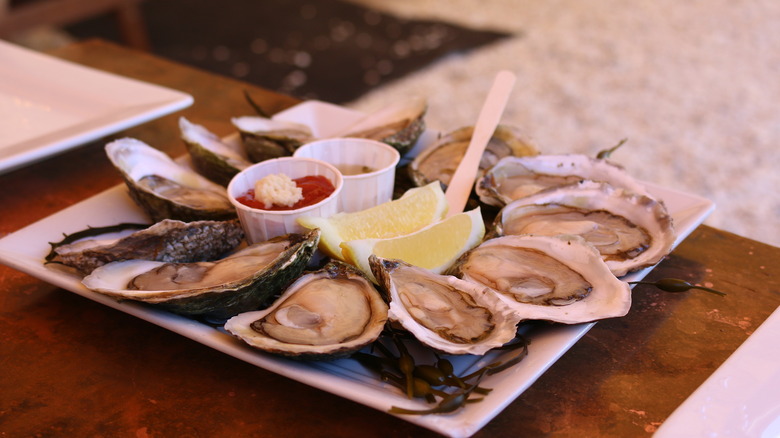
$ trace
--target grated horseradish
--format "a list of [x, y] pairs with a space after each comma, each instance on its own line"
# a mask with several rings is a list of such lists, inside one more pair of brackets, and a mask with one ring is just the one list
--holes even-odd
[[256, 200], [264, 204], [267, 209], [273, 205], [284, 206], [290, 207], [303, 198], [303, 191], [290, 177], [284, 174], [270, 174], [255, 183], [254, 194]]

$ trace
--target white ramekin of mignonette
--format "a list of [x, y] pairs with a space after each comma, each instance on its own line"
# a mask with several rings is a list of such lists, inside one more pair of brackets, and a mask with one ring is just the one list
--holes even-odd
[[250, 243], [262, 242], [273, 237], [289, 233], [300, 233], [306, 231], [295, 221], [300, 215], [328, 217], [338, 212], [338, 200], [343, 184], [342, 173], [333, 165], [317, 159], [298, 157], [283, 157], [268, 160], [255, 164], [238, 173], [230, 182], [227, 189], [230, 200], [237, 210], [239, 219]]
[[344, 182], [339, 201], [339, 209], [343, 212], [352, 212], [364, 210], [391, 200], [393, 195], [396, 166], [400, 159], [400, 153], [390, 145], [378, 141], [361, 138], [331, 138], [310, 142], [301, 146], [294, 152], [293, 156], [318, 159], [334, 165], [342, 174]]

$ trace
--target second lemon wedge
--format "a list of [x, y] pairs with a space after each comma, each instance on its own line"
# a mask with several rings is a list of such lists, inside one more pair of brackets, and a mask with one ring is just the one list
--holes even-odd
[[368, 262], [369, 256], [373, 254], [385, 259], [399, 259], [416, 266], [428, 269], [436, 273], [441, 273], [445, 270], [462, 254], [480, 243], [484, 237], [485, 227], [479, 207], [468, 212], [457, 214], [410, 234], [386, 239], [365, 239], [342, 242], [341, 248], [346, 261], [356, 266], [373, 279]]
[[412, 233], [441, 220], [449, 208], [439, 182], [437, 181], [425, 186], [410, 189], [399, 198], [362, 211], [347, 213], [338, 213], [328, 218], [316, 217], [302, 217], [297, 220], [300, 225], [309, 229], [320, 228], [321, 234], [319, 248], [328, 255], [345, 261], [339, 246], [342, 242], [373, 238], [384, 239]]

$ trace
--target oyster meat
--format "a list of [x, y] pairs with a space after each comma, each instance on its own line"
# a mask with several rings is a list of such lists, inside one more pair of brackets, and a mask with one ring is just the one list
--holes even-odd
[[[93, 237], [82, 239], [66, 244], [52, 244], [52, 255], [47, 262], [59, 263], [76, 268], [81, 274], [88, 274], [98, 267], [110, 262], [137, 259], [185, 263], [213, 260], [233, 250], [243, 242], [244, 234], [238, 219], [226, 221], [198, 221], [187, 223], [175, 220], [166, 219], [144, 229], [139, 230], [131, 229], [132, 233], [115, 237], [113, 232], [115, 228], [124, 228], [120, 225], [115, 227], [102, 227], [108, 233], [103, 238], [87, 232]], [[100, 227], [84, 231], [101, 231]]]
[[230, 119], [238, 130], [246, 153], [250, 161], [257, 162], [269, 159], [292, 155], [297, 148], [307, 142], [313, 140], [313, 135], [310, 126], [298, 123], [257, 116], [243, 116]]
[[612, 275], [596, 250], [579, 237], [562, 235], [556, 237], [523, 235], [519, 236], [505, 236], [487, 240], [462, 256], [448, 272], [464, 280], [496, 291], [501, 301], [524, 319], [545, 320], [569, 324], [588, 322], [606, 318], [624, 316], [629, 310], [631, 303], [631, 293], [629, 285]]
[[621, 187], [642, 195], [649, 196], [643, 185], [630, 176], [622, 167], [605, 159], [600, 159], [578, 154], [565, 154], [563, 155], [545, 155], [518, 157], [504, 157], [497, 162], [478, 179], [475, 190], [481, 201], [486, 204], [500, 207], [520, 198], [525, 197], [546, 189], [576, 183], [582, 180], [590, 180], [608, 183], [616, 187]]
[[369, 261], [373, 273], [390, 298], [389, 319], [398, 322], [422, 343], [437, 350], [452, 354], [468, 354], [481, 355], [512, 340], [516, 335], [517, 325], [521, 320], [520, 316], [502, 303], [494, 292], [487, 287], [464, 281], [452, 276], [440, 275], [398, 260], [388, 260], [372, 255]]
[[380, 110], [367, 115], [356, 123], [345, 130], [339, 137], [352, 137], [372, 139], [386, 143], [397, 149], [402, 156], [411, 149], [425, 130], [424, 116], [427, 110], [427, 102], [424, 98], [415, 97], [389, 105]]
[[265, 310], [244, 313], [234, 316], [226, 322], [225, 329], [251, 346], [267, 352], [302, 359], [329, 359], [348, 355], [377, 339], [383, 330], [387, 317], [387, 305], [372, 283], [351, 266], [334, 260], [318, 271], [306, 273], [287, 288], [278, 300]]
[[559, 234], [574, 234], [582, 237], [597, 248], [614, 275], [619, 276], [657, 263], [670, 252], [676, 238], [671, 217], [663, 204], [649, 197], [624, 190], [602, 182], [583, 181], [575, 184], [547, 190], [512, 202], [501, 209], [495, 220], [493, 234], [502, 235], [530, 234], [552, 236]]
[[189, 168], [175, 162], [169, 156], [139, 140], [131, 138], [125, 138], [109, 142], [105, 147], [106, 153], [112, 163], [120, 172], [129, 190], [131, 198], [156, 222], [167, 218], [185, 221], [204, 220], [223, 220], [235, 218], [236, 212], [229, 200], [225, 188], [205, 178]]
[[156, 305], [167, 310], [185, 315], [224, 319], [240, 313], [264, 308], [270, 304], [284, 288], [302, 273], [312, 256], [319, 240], [319, 230], [313, 230], [306, 235], [289, 234], [249, 246], [225, 258], [210, 262], [175, 263], [141, 260], [122, 261], [109, 263], [98, 268], [82, 280], [83, 285], [93, 291], [116, 298], [140, 301]]
[[179, 124], [182, 138], [186, 146], [195, 170], [209, 179], [223, 186], [227, 186], [231, 179], [239, 172], [252, 164], [240, 143], [231, 143], [222, 141], [217, 135], [209, 131], [203, 126], [192, 123], [184, 117], [180, 117]]
[[[419, 154], [409, 165], [410, 176], [416, 185], [421, 186], [437, 180], [447, 186], [465, 154], [473, 134], [474, 127], [464, 127], [441, 137]], [[524, 139], [522, 135], [517, 128], [505, 125], [499, 125], [494, 132], [481, 158], [479, 166], [479, 176], [505, 156], [533, 156], [539, 153], [536, 147]]]

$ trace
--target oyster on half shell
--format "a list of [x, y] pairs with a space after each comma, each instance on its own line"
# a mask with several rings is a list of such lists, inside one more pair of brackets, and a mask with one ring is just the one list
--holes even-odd
[[231, 122], [238, 130], [246, 153], [250, 161], [255, 162], [292, 155], [297, 148], [307, 142], [313, 140], [313, 135], [310, 127], [299, 123], [255, 116], [232, 117]]
[[[434, 143], [418, 154], [409, 166], [409, 174], [415, 184], [421, 186], [437, 180], [447, 186], [466, 152], [473, 134], [474, 126], [458, 129], [437, 139]], [[506, 125], [499, 125], [494, 132], [480, 160], [478, 177], [504, 157], [511, 156], [533, 156], [539, 153], [536, 147], [526, 140], [517, 128]]]
[[501, 301], [524, 319], [545, 320], [569, 324], [588, 322], [613, 317], [625, 316], [631, 306], [631, 293], [629, 285], [612, 275], [596, 250], [579, 237], [562, 235], [556, 237], [523, 235], [519, 236], [504, 236], [488, 240], [463, 255], [451, 268], [450, 273], [464, 280], [496, 291]]
[[493, 233], [497, 235], [530, 234], [552, 236], [560, 234], [571, 234], [578, 235], [597, 248], [613, 274], [619, 276], [657, 263], [670, 252], [676, 237], [671, 218], [662, 202], [654, 199], [603, 183], [591, 181], [584, 181], [575, 184], [542, 191], [534, 195], [516, 200], [502, 208], [495, 220]]
[[500, 159], [477, 180], [475, 190], [481, 202], [486, 204], [500, 207], [518, 199], [529, 196], [546, 189], [572, 184], [584, 180], [606, 182], [616, 187], [621, 187], [642, 195], [649, 196], [644, 186], [627, 173], [622, 167], [605, 159], [600, 159], [578, 154], [562, 154], [564, 155], [510, 156]]
[[223, 319], [239, 313], [263, 308], [269, 305], [287, 285], [300, 275], [313, 255], [319, 240], [319, 230], [313, 230], [306, 235], [289, 234], [249, 246], [222, 259], [210, 262], [175, 263], [141, 260], [122, 261], [109, 263], [98, 268], [82, 280], [83, 285], [93, 291], [122, 300], [134, 300], [156, 305], [172, 312], [187, 315]]
[[205, 178], [189, 168], [175, 162], [169, 156], [139, 140], [131, 138], [123, 138], [108, 143], [105, 147], [108, 158], [121, 174], [129, 190], [131, 198], [156, 222], [167, 218], [185, 221], [202, 220], [223, 220], [235, 218], [237, 213], [229, 200], [225, 188]]
[[[235, 249], [243, 242], [244, 233], [238, 220], [218, 221], [198, 221], [187, 223], [175, 220], [166, 219], [149, 227], [138, 230], [134, 227], [130, 229], [121, 225], [136, 225], [134, 224], [122, 224], [110, 227], [92, 228], [80, 233], [89, 234], [90, 238], [80, 239], [68, 244], [52, 243], [52, 255], [47, 261], [72, 267], [86, 275], [98, 267], [111, 262], [136, 259], [186, 263], [198, 261], [213, 260]], [[127, 232], [115, 233], [115, 229], [125, 228]], [[96, 235], [88, 231], [104, 231], [102, 235]], [[78, 232], [67, 237], [77, 236]]]
[[305, 273], [285, 290], [283, 294], [267, 309], [236, 315], [226, 322], [225, 329], [251, 346], [267, 352], [299, 359], [329, 359], [345, 356], [376, 340], [383, 330], [387, 317], [387, 305], [371, 282], [351, 266], [334, 260], [318, 271]]
[[239, 172], [252, 164], [248, 157], [246, 152], [239, 142], [231, 143], [224, 141], [201, 125], [195, 124], [180, 116], [179, 123], [182, 139], [186, 146], [193, 165], [197, 172], [220, 185], [227, 186], [231, 179]]
[[425, 124], [424, 117], [427, 110], [427, 101], [419, 97], [413, 97], [388, 105], [380, 110], [369, 114], [341, 133], [338, 137], [352, 137], [372, 139], [386, 143], [397, 149], [402, 156], [411, 149], [425, 130]]
[[451, 354], [470, 354], [481, 355], [494, 348], [504, 345], [516, 336], [517, 325], [521, 320], [520, 316], [502, 303], [494, 292], [487, 287], [464, 281], [452, 276], [440, 275], [398, 260], [386, 260], [373, 255], [368, 259], [373, 273], [390, 298], [389, 319], [398, 322], [421, 342], [431, 348]]

